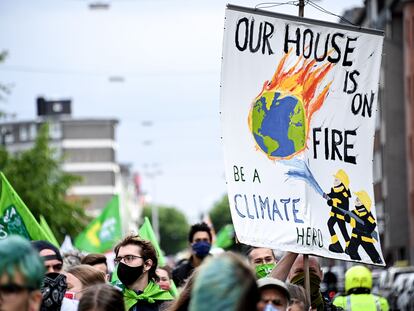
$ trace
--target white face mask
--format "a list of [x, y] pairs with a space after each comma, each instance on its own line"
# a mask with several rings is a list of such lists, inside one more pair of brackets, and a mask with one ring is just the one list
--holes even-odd
[[266, 305], [264, 311], [277, 311], [279, 310], [270, 303]]
[[62, 302], [61, 311], [76, 311], [78, 310], [79, 300], [71, 299], [69, 299], [65, 297]]

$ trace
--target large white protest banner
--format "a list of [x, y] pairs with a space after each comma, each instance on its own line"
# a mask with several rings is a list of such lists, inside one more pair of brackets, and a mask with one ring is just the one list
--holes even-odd
[[221, 113], [227, 185], [232, 217], [238, 239], [246, 244], [340, 259], [383, 265], [384, 261], [381, 251], [374, 198], [372, 168], [375, 121], [383, 37], [380, 32], [228, 5], [226, 10], [221, 83]]

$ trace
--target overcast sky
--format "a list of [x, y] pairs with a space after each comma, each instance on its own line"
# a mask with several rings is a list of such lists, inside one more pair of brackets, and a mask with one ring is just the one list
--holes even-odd
[[[225, 6], [228, 1], [210, 0], [119, 0], [109, 1], [110, 7], [106, 10], [91, 10], [88, 5], [93, 1], [71, 0], [0, 0], [0, 50], [6, 50], [10, 53], [5, 63], [0, 65], [0, 82], [13, 84], [12, 92], [0, 108], [10, 113], [17, 113], [17, 120], [29, 120], [35, 117], [35, 98], [40, 95], [50, 98], [71, 98], [74, 117], [97, 117], [114, 118], [120, 121], [117, 130], [118, 151], [117, 156], [120, 162], [132, 164], [135, 171], [140, 172], [143, 179], [143, 189], [152, 194], [155, 202], [175, 206], [184, 211], [190, 221], [195, 221], [201, 213], [208, 210], [226, 192], [225, 185], [223, 155], [220, 139], [219, 100], [220, 66]], [[318, 5], [338, 15], [345, 9], [362, 5], [362, 0], [327, 0], [317, 1]], [[336, 22], [339, 18], [320, 12], [307, 5], [305, 9], [305, 17]], [[268, 10], [297, 16], [297, 7], [286, 4]], [[244, 0], [236, 0], [233, 4], [252, 7], [261, 2]], [[109, 77], [123, 77], [124, 82], [111, 82]], [[160, 173], [151, 181], [147, 175], [154, 172]], [[152, 121], [152, 126], [144, 126], [145, 121]]]

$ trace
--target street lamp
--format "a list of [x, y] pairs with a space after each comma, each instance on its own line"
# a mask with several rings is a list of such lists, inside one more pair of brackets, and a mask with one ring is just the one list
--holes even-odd
[[109, 2], [101, 2], [98, 1], [94, 2], [88, 4], [90, 10], [107, 10], [111, 7], [110, 6]]
[[[151, 180], [152, 196], [152, 207], [151, 212], [152, 224], [156, 238], [160, 242], [159, 223], [159, 214], [158, 207], [155, 201], [156, 193], [156, 183], [155, 178], [163, 174], [159, 166], [159, 163], [153, 163], [150, 165], [144, 163], [144, 174], [147, 178]], [[153, 126], [153, 120], [141, 120], [141, 126], [145, 128], [151, 129]], [[146, 139], [141, 143], [146, 147], [150, 147], [153, 145], [153, 141], [150, 139]]]

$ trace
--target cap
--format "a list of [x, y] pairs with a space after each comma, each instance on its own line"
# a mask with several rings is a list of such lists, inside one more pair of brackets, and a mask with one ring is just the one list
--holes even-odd
[[32, 247], [36, 249], [39, 253], [43, 250], [46, 249], [52, 250], [55, 254], [56, 255], [46, 256], [47, 257], [51, 257], [47, 259], [44, 256], [44, 260], [55, 259], [56, 259], [63, 263], [63, 261], [62, 257], [58, 248], [49, 242], [47, 241], [41, 240], [37, 240], [35, 241], [31, 241], [31, 243]]
[[282, 281], [278, 279], [270, 277], [266, 277], [258, 280], [257, 279], [257, 284], [259, 289], [267, 287], [275, 287], [283, 292], [286, 296], [289, 301], [290, 299], [290, 295], [286, 284]]

